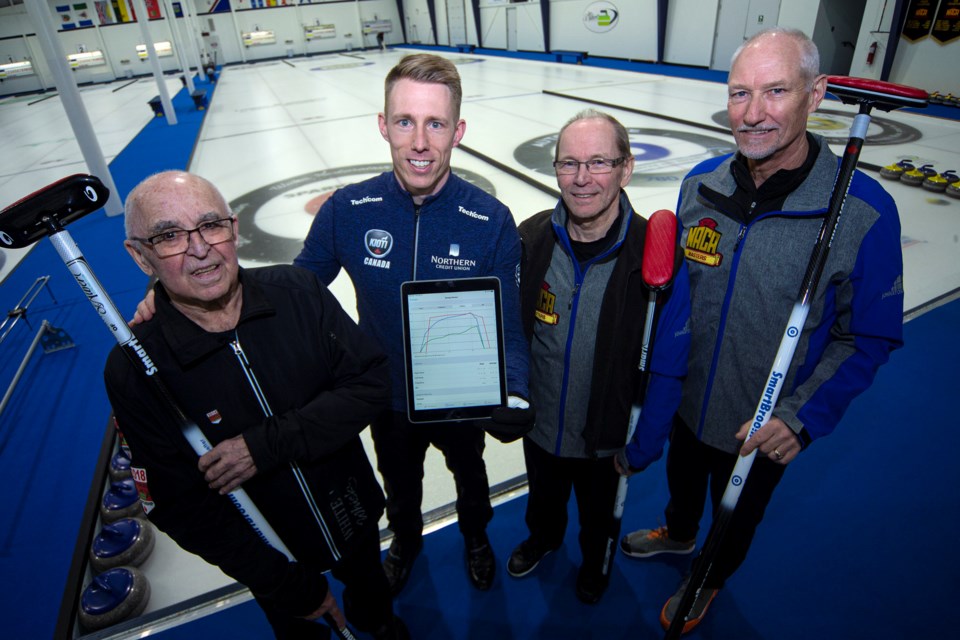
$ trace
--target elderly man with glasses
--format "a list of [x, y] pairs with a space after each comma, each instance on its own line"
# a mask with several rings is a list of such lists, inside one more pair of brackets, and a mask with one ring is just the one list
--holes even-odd
[[[342, 628], [345, 615], [356, 627], [383, 639], [409, 638], [404, 625], [393, 614], [388, 582], [380, 562], [378, 523], [385, 500], [358, 435], [390, 399], [387, 357], [363, 334], [314, 273], [288, 265], [242, 270], [237, 261], [237, 222], [219, 191], [205, 179], [178, 170], [152, 175], [134, 189], [126, 201], [126, 250], [146, 274], [157, 277], [154, 317], [133, 329], [178, 405], [199, 427], [214, 448], [198, 460], [159, 393], [116, 346], [105, 368], [106, 388], [120, 429], [129, 443], [140, 500], [148, 518], [187, 551], [197, 554], [251, 590], [278, 638], [327, 638], [330, 629], [313, 621], [329, 613]], [[226, 495], [241, 485], [295, 557], [294, 562], [262, 540]], [[344, 585], [342, 614], [323, 574], [328, 570]]]
[[519, 226], [524, 251], [521, 266], [521, 310], [525, 333], [531, 345], [530, 400], [538, 409], [536, 426], [523, 440], [529, 487], [526, 519], [530, 535], [513, 551], [507, 565], [509, 575], [520, 578], [532, 572], [546, 554], [560, 547], [564, 537], [571, 489], [575, 492], [578, 507], [582, 561], [576, 581], [576, 595], [587, 604], [599, 602], [610, 581], [609, 565], [605, 559], [608, 539], [618, 539], [620, 523], [613, 515], [619, 474], [641, 470], [660, 457], [680, 395], [680, 380], [685, 373], [689, 341], [689, 287], [682, 265], [671, 291], [662, 297], [656, 329], [647, 399], [630, 445], [625, 447], [632, 403], [638, 391], [640, 354], [647, 298], [641, 276], [646, 220], [633, 211], [624, 189], [632, 177], [634, 162], [627, 131], [615, 118], [589, 109], [576, 115], [560, 130], [554, 164], [562, 196], [555, 208], [535, 215]]

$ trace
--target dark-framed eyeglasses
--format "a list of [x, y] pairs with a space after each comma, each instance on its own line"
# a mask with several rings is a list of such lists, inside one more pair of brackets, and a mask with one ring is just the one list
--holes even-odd
[[193, 229], [186, 229], [172, 228], [146, 238], [130, 238], [151, 247], [159, 257], [164, 258], [185, 253], [189, 246], [190, 235], [195, 232], [210, 246], [233, 240], [234, 236], [234, 223], [236, 219], [233, 215], [229, 217], [206, 221]]
[[601, 174], [610, 173], [614, 167], [618, 166], [625, 161], [628, 157], [619, 157], [614, 159], [596, 158], [582, 162], [570, 159], [562, 160], [558, 160], [553, 163], [556, 173], [560, 175], [573, 175], [578, 173], [580, 165], [584, 165], [589, 173], [594, 174]]

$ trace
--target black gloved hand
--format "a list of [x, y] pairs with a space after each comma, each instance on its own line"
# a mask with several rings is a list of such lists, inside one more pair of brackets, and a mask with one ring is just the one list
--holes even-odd
[[526, 399], [512, 394], [508, 399], [508, 405], [494, 408], [490, 420], [476, 423], [489, 434], [501, 442], [506, 443], [514, 442], [531, 431], [535, 423], [535, 410]]

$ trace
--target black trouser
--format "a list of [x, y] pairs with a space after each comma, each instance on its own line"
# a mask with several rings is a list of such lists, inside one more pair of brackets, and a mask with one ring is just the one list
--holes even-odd
[[[696, 537], [703, 512], [708, 488], [715, 513], [730, 478], [738, 454], [724, 452], [699, 441], [688, 427], [677, 418], [674, 422], [667, 458], [667, 476], [670, 499], [665, 511], [667, 526], [671, 539], [679, 541], [691, 540]], [[762, 454], [757, 454], [705, 584], [709, 588], [719, 589], [744, 561], [755, 533], [775, 488], [783, 476], [785, 466], [774, 463]]]
[[590, 571], [602, 571], [608, 536], [615, 540], [619, 539], [620, 521], [612, 517], [619, 476], [610, 457], [594, 459], [561, 458], [548, 453], [525, 437], [523, 443], [529, 490], [525, 520], [533, 540], [543, 548], [557, 548], [562, 544], [567, 524], [567, 505], [572, 489], [576, 496], [580, 529], [579, 542], [583, 558], [583, 567]]
[[377, 459], [377, 466], [383, 478], [386, 496], [386, 511], [389, 527], [401, 542], [419, 540], [422, 535], [423, 519], [421, 509], [423, 494], [424, 460], [427, 448], [432, 444], [443, 453], [447, 468], [453, 473], [457, 494], [456, 506], [460, 531], [465, 537], [483, 533], [493, 516], [489, 493], [489, 485], [483, 455], [485, 446], [484, 433], [479, 427], [464, 423], [411, 424], [404, 413], [390, 411], [382, 414], [372, 422], [371, 428]]
[[[379, 532], [375, 526], [363, 528], [362, 539], [356, 541], [351, 554], [341, 559], [331, 570], [334, 577], [344, 585], [341, 607], [348, 622], [359, 630], [372, 632], [383, 629], [393, 624], [393, 609], [389, 586], [381, 564], [379, 538]], [[324, 623], [291, 616], [278, 610], [271, 601], [257, 597], [257, 601], [266, 615], [278, 640], [325, 639], [330, 637], [329, 629]]]

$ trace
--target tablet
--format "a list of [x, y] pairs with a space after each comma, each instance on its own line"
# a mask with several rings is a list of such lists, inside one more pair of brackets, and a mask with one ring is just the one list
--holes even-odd
[[505, 406], [507, 398], [500, 281], [496, 276], [445, 280], [424, 280], [403, 282], [401, 287], [408, 418], [413, 423], [439, 422], [489, 418], [494, 407]]

